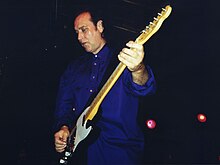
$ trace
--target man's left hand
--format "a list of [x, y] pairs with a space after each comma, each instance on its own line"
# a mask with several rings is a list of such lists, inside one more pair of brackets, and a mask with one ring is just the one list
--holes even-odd
[[128, 69], [132, 72], [138, 71], [141, 67], [143, 65], [144, 51], [143, 45], [135, 43], [134, 41], [130, 41], [125, 45], [129, 48], [123, 48], [119, 54], [118, 57], [119, 60], [128, 67]]

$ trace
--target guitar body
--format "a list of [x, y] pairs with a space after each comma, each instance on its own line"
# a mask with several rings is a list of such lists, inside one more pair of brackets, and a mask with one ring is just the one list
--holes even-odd
[[68, 162], [68, 158], [73, 156], [72, 153], [74, 153], [76, 149], [80, 142], [84, 140], [89, 134], [92, 129], [92, 126], [89, 126], [87, 129], [87, 121], [89, 120], [85, 120], [85, 116], [88, 112], [90, 109], [90, 107], [87, 107], [80, 116], [77, 121], [75, 126], [71, 132], [70, 134], [71, 134], [68, 139], [68, 142], [64, 155], [59, 161], [60, 164], [67, 164]]
[[92, 129], [92, 126], [90, 126], [87, 128], [86, 129], [87, 125], [87, 121], [89, 120], [85, 120], [85, 116], [88, 111], [89, 111], [90, 107], [87, 107], [84, 111], [80, 116], [77, 121], [76, 126], [76, 130], [74, 142], [73, 151], [74, 152], [79, 143], [87, 137]]

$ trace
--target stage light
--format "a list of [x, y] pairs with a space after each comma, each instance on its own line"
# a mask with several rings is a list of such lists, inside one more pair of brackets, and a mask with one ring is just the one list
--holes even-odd
[[204, 123], [202, 122], [206, 122], [207, 118], [205, 114], [204, 114], [201, 113], [197, 115], [197, 117], [198, 121]]
[[154, 120], [150, 119], [151, 120], [148, 120], [145, 122], [147, 127], [150, 129], [154, 129], [156, 126], [156, 122]]

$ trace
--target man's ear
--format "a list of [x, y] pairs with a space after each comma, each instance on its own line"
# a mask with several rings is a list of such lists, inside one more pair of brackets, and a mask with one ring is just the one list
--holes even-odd
[[103, 21], [101, 20], [100, 19], [97, 23], [97, 28], [100, 33], [102, 33], [104, 30]]

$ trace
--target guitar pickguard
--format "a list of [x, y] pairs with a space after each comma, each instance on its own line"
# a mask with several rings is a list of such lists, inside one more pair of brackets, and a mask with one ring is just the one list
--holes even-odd
[[75, 137], [73, 149], [73, 153], [74, 152], [77, 146], [82, 140], [86, 138], [92, 129], [92, 126], [90, 126], [87, 128], [86, 129], [87, 120], [84, 121], [85, 115], [89, 109], [91, 107], [87, 107], [85, 111], [81, 114], [77, 121], [76, 126], [77, 127]]

